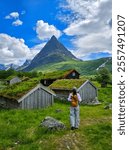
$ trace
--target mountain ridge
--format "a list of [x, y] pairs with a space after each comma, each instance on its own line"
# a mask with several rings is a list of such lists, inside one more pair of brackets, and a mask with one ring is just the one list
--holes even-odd
[[19, 66], [15, 64], [11, 64], [13, 63], [9, 64], [6, 64], [8, 65], [2, 64], [0, 64], [0, 70], [7, 70], [12, 69], [16, 70]]
[[[62, 62], [54, 63], [47, 64], [33, 69], [32, 71], [36, 71], [40, 72], [40, 71], [45, 73], [46, 72], [51, 72], [59, 70], [65, 70], [74, 69], [78, 71], [81, 75], [92, 75], [96, 74], [98, 66], [100, 70], [101, 67], [100, 66], [108, 68], [108, 70], [109, 70], [111, 74], [112, 72], [112, 57], [108, 57], [104, 58], [101, 58], [93, 60], [83, 61], [81, 61], [77, 60], [79, 61], [74, 60], [66, 61]], [[105, 66], [102, 66], [102, 64], [104, 64], [105, 62]]]

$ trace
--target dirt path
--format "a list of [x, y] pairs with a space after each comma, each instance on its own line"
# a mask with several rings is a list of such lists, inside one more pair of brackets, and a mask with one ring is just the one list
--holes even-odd
[[[57, 150], [86, 150], [83, 145], [83, 140], [82, 139], [86, 138], [84, 137], [77, 131], [70, 131], [70, 132], [62, 137], [59, 141], [59, 148], [58, 146]], [[86, 139], [85, 140], [86, 142]]]

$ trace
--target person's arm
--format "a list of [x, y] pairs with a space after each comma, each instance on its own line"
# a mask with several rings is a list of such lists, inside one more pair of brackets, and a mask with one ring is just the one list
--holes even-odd
[[79, 103], [80, 102], [82, 101], [81, 97], [79, 93], [77, 93]]
[[72, 94], [70, 92], [68, 99], [68, 101], [71, 101]]

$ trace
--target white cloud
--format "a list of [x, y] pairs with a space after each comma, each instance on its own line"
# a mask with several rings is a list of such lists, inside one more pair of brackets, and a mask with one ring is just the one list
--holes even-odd
[[33, 57], [37, 55], [35, 54], [38, 54], [45, 45], [47, 43], [43, 42], [45, 43], [38, 44], [34, 46], [31, 48], [30, 49], [31, 52], [29, 56], [30, 59], [35, 58]]
[[[65, 34], [69, 36], [75, 36], [75, 37], [72, 41], [76, 49], [74, 52], [75, 55], [81, 58], [91, 53], [102, 52], [106, 52], [111, 53], [111, 44], [112, 40], [111, 26], [112, 9], [111, 4], [111, 0], [66, 0], [67, 4], [66, 7], [63, 8], [69, 10], [74, 14], [72, 14], [74, 19], [72, 22], [68, 22], [68, 26], [64, 31]], [[109, 21], [110, 19], [110, 23]]]
[[21, 13], [21, 15], [24, 15], [26, 12], [24, 9]]
[[94, 33], [85, 36], [79, 37], [81, 38], [76, 38], [73, 42], [77, 49], [74, 53], [74, 54], [80, 58], [82, 58], [86, 56], [87, 54], [89, 55], [91, 53], [106, 52], [110, 53], [111, 55], [111, 48], [112, 42], [111, 44], [112, 40], [111, 42], [111, 33], [110, 31], [108, 32], [107, 30], [107, 34], [109, 34], [110, 36], [106, 36], [105, 32], [104, 34], [97, 33], [93, 34]]
[[74, 15], [80, 15], [80, 17], [90, 18], [91, 17], [95, 16], [98, 11], [98, 9], [97, 9], [99, 5], [99, 1], [95, 0], [66, 0], [67, 4], [68, 4], [68, 8], [76, 14]]
[[12, 22], [12, 25], [15, 26], [19, 26], [23, 24], [23, 22], [21, 20], [17, 19], [16, 21]]
[[58, 39], [61, 35], [61, 31], [57, 29], [54, 25], [50, 25], [47, 23], [46, 23], [42, 20], [38, 20], [36, 24], [36, 31], [37, 35], [40, 40], [45, 40], [51, 38], [52, 35], [55, 35]]
[[4, 19], [15, 19], [19, 18], [19, 13], [17, 12], [13, 12], [8, 15], [4, 17], [6, 18]]
[[[63, 0], [60, 5], [61, 9], [58, 15], [57, 14], [58, 19], [59, 19], [64, 22], [67, 22], [68, 24], [73, 23], [73, 21], [77, 23], [78, 23], [78, 21], [85, 19], [91, 18], [97, 14], [98, 13], [99, 1], [100, 0], [65, 0], [65, 3]], [[64, 12], [68, 11], [68, 13], [67, 14]]]
[[31, 48], [31, 50], [38, 52], [45, 46], [46, 42], [43, 43], [39, 44], [38, 44]]
[[5, 48], [1, 49], [0, 52], [3, 57], [5, 56], [9, 57], [13, 57], [14, 56], [12, 52], [9, 50], [8, 49], [6, 46]]
[[95, 21], [95, 19], [93, 20], [83, 20], [79, 22], [78, 21], [78, 25], [76, 22], [71, 23], [64, 31], [65, 34], [66, 32], [66, 34], [71, 36], [76, 35], [84, 35], [88, 34], [92, 32], [93, 33], [94, 32], [98, 32], [98, 30], [96, 29], [100, 28], [100, 24], [97, 24], [97, 20], [98, 22], [97, 18]]
[[17, 38], [9, 36], [10, 35], [4, 34], [0, 34], [0, 61], [1, 64], [10, 64], [8, 63], [20, 64], [21, 62], [21, 60], [30, 59], [31, 59], [38, 53], [32, 49], [28, 49], [30, 48], [26, 45], [24, 40], [22, 39]]
[[[13, 12], [8, 15], [4, 17], [6, 18], [4, 19], [12, 19], [13, 20], [12, 25], [15, 26], [20, 26], [24, 23], [19, 19], [19, 13], [17, 12]], [[25, 14], [25, 11], [23, 11], [22, 10], [21, 15]]]

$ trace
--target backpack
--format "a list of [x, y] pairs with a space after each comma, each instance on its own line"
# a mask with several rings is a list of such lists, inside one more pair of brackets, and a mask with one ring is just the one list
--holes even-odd
[[77, 95], [72, 95], [71, 100], [71, 106], [73, 107], [77, 107], [78, 105], [78, 99]]

